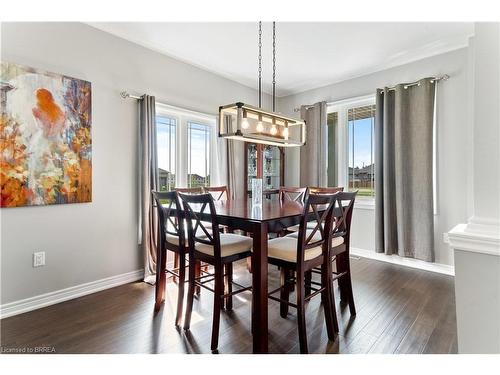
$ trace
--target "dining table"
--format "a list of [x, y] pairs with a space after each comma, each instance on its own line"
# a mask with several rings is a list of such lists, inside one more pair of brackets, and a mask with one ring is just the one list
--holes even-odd
[[[252, 199], [234, 199], [214, 201], [217, 221], [221, 226], [226, 226], [234, 230], [241, 230], [251, 234], [253, 241], [252, 264], [252, 321], [253, 353], [268, 353], [268, 233], [280, 233], [286, 228], [300, 223], [303, 212], [303, 205], [295, 201], [284, 201], [269, 199], [264, 199], [260, 205], [252, 205]], [[208, 210], [198, 214], [202, 221], [211, 221], [211, 216]]]

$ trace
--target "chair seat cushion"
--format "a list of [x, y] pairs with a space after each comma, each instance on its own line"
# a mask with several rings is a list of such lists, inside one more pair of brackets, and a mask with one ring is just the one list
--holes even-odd
[[[344, 238], [342, 237], [335, 237], [333, 238], [332, 239], [332, 247], [336, 247], [344, 243]], [[317, 241], [321, 240], [321, 234], [318, 229], [313, 236], [313, 241]], [[284, 237], [289, 237], [297, 239], [298, 237], [298, 232], [296, 232], [289, 234]], [[312, 230], [312, 229], [308, 229], [306, 232], [306, 241]]]
[[[253, 242], [252, 238], [236, 234], [228, 233], [220, 233], [221, 252], [221, 256], [225, 257], [249, 251], [252, 249]], [[207, 244], [199, 243], [195, 243], [195, 249], [200, 252], [213, 256], [214, 254], [214, 250], [213, 246]]]
[[[296, 238], [290, 236], [280, 237], [268, 241], [268, 257], [283, 260], [289, 262], [296, 263], [297, 251], [297, 238]], [[322, 254], [322, 250], [321, 246], [320, 246], [305, 250], [304, 257], [306, 261], [316, 258]]]

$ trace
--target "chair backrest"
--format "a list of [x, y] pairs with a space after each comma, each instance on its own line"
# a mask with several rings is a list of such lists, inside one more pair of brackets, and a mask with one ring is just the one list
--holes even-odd
[[203, 187], [199, 186], [200, 187], [184, 188], [178, 187], [174, 188], [174, 190], [180, 193], [187, 194], [203, 194]]
[[357, 191], [353, 192], [339, 192], [334, 195], [334, 203], [335, 205], [333, 213], [333, 223], [331, 232], [332, 234], [332, 238], [341, 236], [344, 237], [344, 242], [348, 250], [349, 245], [350, 235], [351, 222], [354, 204]]
[[280, 202], [284, 202], [289, 201], [297, 202], [303, 204], [307, 188], [293, 187], [287, 187], [281, 186], [279, 189], [279, 198]]
[[309, 187], [309, 192], [312, 194], [333, 194], [338, 192], [342, 192], [344, 188], [342, 187]]
[[[297, 250], [297, 261], [300, 266], [304, 260], [304, 255], [306, 250], [312, 248], [322, 246], [324, 256], [328, 255], [330, 244], [330, 235], [332, 230], [333, 220], [333, 211], [335, 199], [335, 194], [309, 194], [309, 191], [306, 191], [302, 218], [299, 227]], [[312, 230], [306, 225], [314, 222], [315, 226]], [[311, 215], [312, 213], [313, 219], [311, 220]], [[316, 236], [319, 232], [320, 236]]]
[[217, 187], [204, 187], [203, 189], [204, 193], [210, 193], [214, 199], [215, 201], [222, 200], [229, 200], [230, 198], [229, 189], [225, 186], [221, 186]]
[[[190, 252], [194, 251], [196, 242], [213, 246], [215, 258], [221, 258], [220, 239], [220, 232], [215, 210], [214, 199], [210, 193], [194, 195], [192, 194], [184, 194], [180, 193], [179, 195], [183, 203], [184, 209], [184, 214], [186, 219], [188, 230], [188, 239]], [[212, 228], [207, 228], [202, 220], [202, 215], [207, 213], [210, 215]]]
[[[176, 191], [162, 192], [152, 191], [152, 193], [158, 213], [158, 244], [162, 250], [164, 246], [168, 250], [176, 251], [178, 246], [183, 247], [185, 246], [184, 239], [184, 225], [183, 214], [178, 195]], [[178, 237], [178, 245], [167, 241], [167, 234]]]

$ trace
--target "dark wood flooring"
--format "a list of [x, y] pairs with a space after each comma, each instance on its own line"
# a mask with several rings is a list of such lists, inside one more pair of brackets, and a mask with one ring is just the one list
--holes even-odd
[[[1, 344], [2, 348], [48, 347], [59, 353], [210, 353], [212, 294], [202, 289], [200, 299], [195, 301], [190, 332], [175, 329], [173, 321], [175, 308], [176, 287], [174, 283], [167, 284], [167, 302], [157, 315], [153, 315], [154, 287], [141, 282], [118, 287], [27, 313], [1, 320]], [[309, 351], [315, 353], [457, 353], [457, 342], [453, 277], [361, 258], [351, 259], [357, 316], [351, 317], [347, 306], [340, 305], [336, 288], [336, 303], [341, 333], [335, 341], [328, 341], [319, 297], [314, 298], [307, 307], [307, 322]], [[243, 293], [234, 297], [234, 311], [222, 313], [219, 346], [219, 353], [251, 353], [252, 343], [250, 329], [250, 293]], [[287, 320], [279, 317], [279, 303], [269, 300], [269, 348], [271, 353], [299, 353], [295, 310], [291, 308]], [[243, 262], [235, 269], [235, 281], [247, 285], [251, 280]], [[270, 290], [278, 285], [279, 273], [274, 267], [269, 267]]]

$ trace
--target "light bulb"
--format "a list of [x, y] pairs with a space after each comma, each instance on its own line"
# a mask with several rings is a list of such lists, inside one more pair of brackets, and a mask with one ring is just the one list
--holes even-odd
[[273, 124], [270, 130], [271, 135], [275, 135], [277, 134], [277, 130], [276, 125]]
[[263, 125], [262, 121], [259, 121], [257, 124], [256, 129], [258, 132], [262, 132], [263, 130]]
[[248, 119], [247, 118], [243, 118], [241, 125], [242, 128], [244, 129], [248, 129], [249, 125]]
[[288, 139], [289, 135], [289, 130], [287, 127], [285, 129], [284, 127], [283, 134], [284, 139]]

